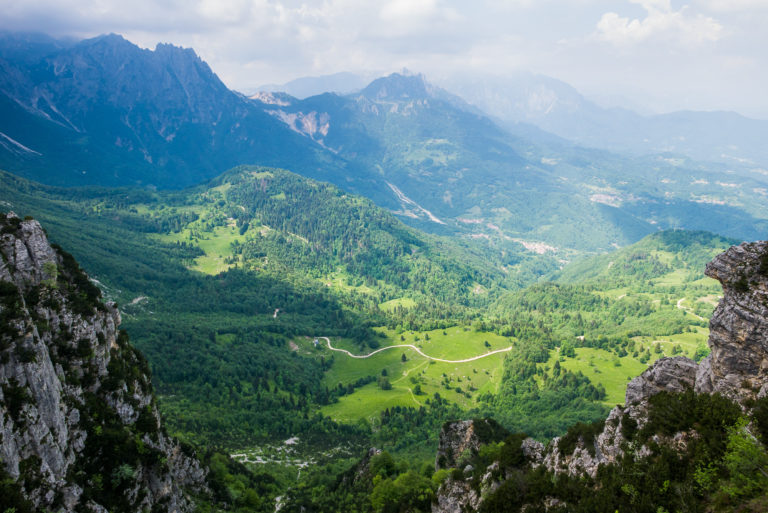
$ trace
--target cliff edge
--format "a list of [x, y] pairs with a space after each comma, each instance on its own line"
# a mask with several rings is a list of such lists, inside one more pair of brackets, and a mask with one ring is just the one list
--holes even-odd
[[102, 303], [100, 290], [85, 275], [71, 255], [51, 245], [38, 221], [22, 220], [12, 213], [0, 216], [0, 462], [3, 510], [28, 511], [186, 511], [192, 508], [187, 493], [205, 490], [205, 472], [193, 455], [187, 454], [164, 431], [155, 403], [146, 360], [131, 346], [125, 333], [118, 330], [121, 317], [114, 303]]

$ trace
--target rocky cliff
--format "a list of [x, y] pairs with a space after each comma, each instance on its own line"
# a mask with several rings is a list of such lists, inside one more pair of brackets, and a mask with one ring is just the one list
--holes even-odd
[[203, 491], [205, 474], [196, 459], [165, 434], [155, 404], [146, 361], [129, 343], [126, 333], [119, 331], [120, 315], [114, 303], [102, 303], [100, 293], [70, 255], [50, 245], [41, 226], [35, 220], [23, 220], [12, 214], [0, 215], [0, 413], [0, 475], [3, 486], [0, 509], [14, 508], [19, 511], [185, 511], [192, 507], [185, 491]]
[[768, 242], [762, 241], [734, 246], [708, 264], [705, 273], [723, 285], [724, 295], [711, 318], [709, 344], [712, 353], [701, 363], [696, 379], [696, 391], [708, 393], [718, 392], [739, 402], [768, 395]]
[[[518, 462], [517, 468], [537, 469], [550, 475], [578, 479], [610, 479], [600, 472], [613, 465], [618, 467], [629, 460], [636, 462], [665, 451], [666, 456], [684, 453], [696, 445], [701, 453], [702, 439], [713, 436], [722, 440], [726, 438], [726, 426], [721, 424], [704, 436], [695, 430], [709, 418], [719, 415], [734, 422], [741, 413], [748, 416], [756, 401], [768, 397], [768, 242], [754, 242], [732, 247], [707, 265], [706, 274], [722, 283], [724, 294], [710, 321], [710, 355], [699, 364], [685, 357], [662, 358], [627, 385], [624, 406], [614, 407], [605, 422], [589, 426], [575, 426], [567, 435], [553, 439], [546, 447], [530, 438], [522, 441], [521, 450], [526, 457]], [[441, 486], [433, 512], [461, 512], [482, 509], [488, 491], [509, 483], [515, 469], [507, 468], [500, 472], [497, 462], [476, 474], [501, 475], [500, 481], [490, 488], [483, 477], [483, 488], [474, 485], [472, 476], [454, 474]], [[441, 434], [439, 451], [466, 443], [466, 433], [473, 431], [473, 421], [465, 421], [459, 430], [455, 425], [446, 426]], [[537, 504], [547, 510], [567, 506], [553, 496]], [[746, 438], [758, 442], [757, 435], [749, 434]], [[697, 416], [700, 421], [690, 421], [683, 418]], [[666, 402], [655, 400], [664, 394]], [[654, 411], [655, 403], [662, 405]], [[666, 417], [662, 423], [655, 419]], [[473, 444], [476, 452], [480, 445]]]

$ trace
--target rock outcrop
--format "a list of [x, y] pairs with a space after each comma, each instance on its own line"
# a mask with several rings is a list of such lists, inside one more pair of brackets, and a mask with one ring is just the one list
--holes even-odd
[[[477, 510], [487, 494], [497, 489], [505, 477], [500, 471], [498, 463], [482, 470], [482, 475], [477, 475], [478, 479], [473, 479], [478, 471], [469, 462], [477, 455], [481, 446], [490, 443], [503, 441], [510, 433], [492, 419], [469, 420], [445, 422], [440, 434], [435, 466], [435, 470], [454, 468], [458, 470], [459, 476], [451, 475], [441, 484], [436, 497], [437, 503], [433, 505], [433, 511], [449, 513], [458, 513]], [[529, 461], [539, 463], [542, 457], [543, 445], [531, 439], [525, 439], [521, 445], [521, 455]]]
[[93, 511], [184, 511], [192, 508], [184, 489], [204, 490], [205, 472], [194, 457], [186, 454], [163, 430], [155, 404], [146, 362], [131, 346], [124, 332], [117, 331], [121, 317], [114, 303], [102, 304], [99, 292], [68, 254], [51, 246], [39, 223], [10, 214], [0, 216], [0, 415], [0, 473], [13, 480], [20, 508], [56, 511], [88, 510]]
[[706, 266], [706, 274], [722, 283], [724, 295], [714, 312], [710, 324], [709, 345], [712, 353], [702, 362], [696, 382], [696, 392], [718, 393], [742, 403], [745, 399], [768, 396], [768, 241], [741, 244], [731, 248], [717, 257]]
[[[754, 242], [732, 247], [707, 265], [705, 274], [722, 282], [724, 295], [711, 318], [709, 344], [712, 353], [699, 364], [685, 357], [662, 358], [627, 385], [625, 406], [617, 406], [611, 411], [600, 432], [591, 437], [588, 433], [566, 443], [563, 438], [554, 438], [547, 447], [529, 439], [523, 441], [521, 448], [526, 457], [525, 464], [535, 468], [542, 465], [551, 473], [595, 477], [600, 466], [616, 463], [629, 445], [624, 433], [642, 429], [648, 421], [649, 399], [662, 392], [677, 393], [693, 390], [697, 393], [718, 393], [747, 409], [751, 400], [768, 396], [768, 242]], [[450, 478], [441, 488], [432, 512], [476, 511], [482, 502], [482, 495], [465, 480]], [[455, 454], [454, 446], [471, 445], [477, 451], [477, 443], [471, 443], [470, 428], [456, 423], [440, 434], [440, 453]], [[665, 445], [683, 451], [691, 438], [698, 436], [693, 432], [679, 432], [668, 436], [653, 435], [650, 441], [657, 445]], [[652, 453], [651, 449], [644, 445], [633, 449], [634, 458], [641, 458]], [[444, 437], [453, 437], [454, 443], [444, 442]]]
[[477, 454], [479, 448], [486, 443], [500, 441], [509, 433], [493, 419], [475, 419], [460, 421], [449, 421], [444, 424], [439, 437], [435, 466], [436, 470], [456, 467]]
[[625, 395], [625, 404], [630, 405], [640, 403], [649, 397], [662, 391], [673, 392], [681, 392], [694, 387], [697, 373], [697, 364], [692, 360], [685, 357], [660, 358], [648, 369], [639, 376], [630, 381], [627, 387]]
[[463, 453], [470, 452], [476, 453], [480, 443], [475, 428], [475, 421], [471, 420], [447, 422], [440, 433], [435, 465], [436, 469], [455, 467], [459, 462]]

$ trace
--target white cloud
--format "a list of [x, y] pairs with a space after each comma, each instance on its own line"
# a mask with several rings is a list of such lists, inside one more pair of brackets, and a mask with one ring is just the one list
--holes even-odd
[[391, 0], [382, 7], [380, 13], [381, 19], [386, 22], [407, 22], [434, 16], [437, 12], [437, 4], [436, 0]]
[[251, 13], [254, 3], [247, 0], [201, 0], [197, 6], [197, 10], [202, 17], [215, 23], [232, 24], [236, 24], [251, 17]]
[[669, 42], [675, 42], [691, 45], [717, 41], [721, 38], [723, 27], [716, 19], [700, 14], [689, 14], [688, 6], [684, 6], [679, 10], [673, 10], [670, 0], [629, 0], [633, 3], [641, 5], [646, 11], [646, 16], [641, 19], [631, 19], [612, 12], [605, 13], [598, 22], [596, 36], [600, 39], [616, 45], [628, 45], [657, 39]]

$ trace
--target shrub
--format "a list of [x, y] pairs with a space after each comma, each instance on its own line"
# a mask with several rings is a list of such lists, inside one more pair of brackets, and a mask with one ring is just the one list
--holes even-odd
[[558, 445], [558, 451], [563, 455], [572, 454], [578, 445], [580, 439], [591, 456], [595, 456], [595, 439], [603, 430], [605, 422], [604, 419], [590, 424], [580, 422], [570, 427], [565, 435], [560, 438]]

